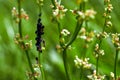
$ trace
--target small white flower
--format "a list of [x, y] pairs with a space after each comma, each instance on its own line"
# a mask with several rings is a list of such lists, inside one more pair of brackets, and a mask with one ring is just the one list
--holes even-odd
[[113, 79], [114, 77], [114, 73], [112, 72], [110, 72], [110, 75]]
[[75, 65], [78, 69], [79, 68], [82, 66], [84, 67], [82, 68], [89, 68], [93, 65], [88, 63], [89, 58], [81, 59], [77, 58], [79, 57], [77, 55], [75, 61], [74, 59]]
[[86, 10], [85, 15], [85, 16], [89, 18], [94, 19], [95, 17], [96, 12], [92, 9], [88, 10]]
[[63, 29], [61, 32], [61, 33], [63, 36], [67, 36], [71, 34], [70, 33], [67, 29]]
[[83, 19], [85, 18], [85, 14], [81, 11], [77, 11], [78, 15]]
[[102, 75], [96, 75], [96, 70], [94, 70], [92, 75], [88, 75], [88, 77], [87, 75], [88, 79], [93, 80], [104, 80], [105, 79], [105, 75], [101, 76]]
[[104, 50], [99, 50], [99, 54], [104, 55]]
[[[55, 0], [55, 5], [56, 6], [51, 5], [51, 7], [53, 10], [53, 16], [57, 18], [58, 19], [63, 18], [61, 17], [65, 16], [65, 12], [66, 13], [68, 9], [64, 8], [64, 6], [63, 5], [59, 5], [61, 4], [61, 0], [57, 1], [58, 0]], [[55, 10], [54, 8], [55, 7]]]
[[59, 9], [55, 9], [53, 12], [53, 16], [55, 16], [59, 15]]
[[85, 40], [87, 38], [84, 34], [83, 36], [80, 36], [80, 38]]

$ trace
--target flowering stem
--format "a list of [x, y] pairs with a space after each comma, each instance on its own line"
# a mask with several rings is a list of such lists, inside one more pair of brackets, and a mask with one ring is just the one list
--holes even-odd
[[61, 31], [60, 27], [60, 23], [57, 21], [58, 26], [59, 36], [60, 37], [61, 37], [60, 32]]
[[[100, 59], [99, 52], [98, 54], [97, 52], [98, 56], [96, 60], [96, 75], [98, 75], [99, 69], [98, 71], [99, 63], [99, 57]], [[99, 48], [101, 48], [102, 39], [100, 39], [99, 44]]]
[[30, 59], [29, 54], [27, 50], [25, 50], [26, 55], [29, 65], [30, 68], [33, 76], [34, 78], [34, 80], [37, 80], [37, 78], [35, 78], [34, 74], [34, 70], [32, 66], [31, 60]]
[[98, 75], [98, 71], [99, 63], [99, 53], [98, 56], [96, 60], [96, 75]]
[[83, 66], [81, 66], [80, 70], [81, 68], [80, 73], [80, 80], [82, 80], [83, 74]]
[[39, 64], [38, 62], [41, 73], [42, 76], [41, 77], [42, 80], [45, 80], [45, 76], [44, 72], [41, 61], [41, 53], [39, 51], [38, 56], [38, 60]]
[[66, 48], [64, 48], [63, 53], [63, 59], [65, 71], [67, 79], [67, 80], [71, 80], [70, 79], [67, 68], [67, 57]]
[[[68, 49], [64, 47], [61, 43], [62, 42], [59, 42], [61, 47], [63, 48], [63, 60], [65, 71], [67, 80], [70, 80], [67, 68], [67, 56], [66, 49]], [[61, 38], [60, 29], [60, 25], [59, 21], [57, 21], [59, 34], [59, 40]]]
[[[21, 12], [21, 0], [18, 0], [18, 13], [19, 19], [18, 28], [20, 36], [21, 40], [22, 38], [22, 27], [21, 23], [22, 25]], [[25, 50], [25, 51], [26, 55], [29, 65], [30, 68], [33, 76], [34, 78], [34, 80], [37, 80], [34, 75], [34, 69], [33, 69], [31, 61], [29, 55], [28, 50]], [[24, 49], [25, 49], [25, 44], [23, 40], [22, 45]]]
[[74, 32], [71, 39], [69, 41], [66, 45], [65, 47], [68, 48], [68, 46], [72, 44], [76, 38], [78, 34], [80, 29], [81, 29], [83, 22], [84, 21], [79, 22], [78, 20], [77, 23], [77, 24]]
[[18, 24], [19, 30], [20, 38], [22, 38], [22, 30], [21, 23], [22, 25], [21, 13], [21, 0], [18, 0], [18, 11], [19, 15], [18, 13], [19, 19], [19, 23]]
[[114, 64], [114, 72], [115, 80], [117, 79], [116, 74], [116, 70], [118, 57], [119, 50], [116, 49], [116, 52]]
[[78, 20], [77, 25], [72, 37], [65, 47], [63, 47], [63, 60], [66, 74], [67, 78], [67, 80], [70, 80], [69, 75], [67, 69], [67, 60], [66, 62], [67, 58], [67, 54], [66, 51], [68, 47], [68, 46], [72, 44], [76, 38], [80, 29], [82, 25], [83, 21], [82, 21], [80, 24]]
[[51, 0], [52, 4], [53, 4], [54, 8], [56, 8], [55, 1], [53, 0]]
[[[67, 42], [66, 48], [73, 43], [77, 36], [81, 28], [83, 23], [83, 18], [80, 22], [78, 19], [77, 24], [75, 30], [72, 36], [72, 37], [68, 43]], [[80, 4], [79, 10], [82, 10], [82, 8], [85, 9], [84, 7], [86, 6], [82, 4]]]
[[[99, 58], [99, 52], [98, 55], [96, 62], [96, 73], [98, 76], [98, 70], [99, 64], [99, 60], [100, 56]], [[106, 26], [107, 18], [105, 17], [104, 25], [102, 30], [102, 34], [105, 30]], [[101, 48], [102, 39], [100, 39], [99, 46]]]

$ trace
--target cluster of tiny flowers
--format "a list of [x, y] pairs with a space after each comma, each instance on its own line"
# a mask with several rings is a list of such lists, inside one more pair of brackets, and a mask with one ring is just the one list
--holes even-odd
[[65, 44], [65, 37], [66, 37], [71, 34], [70, 33], [67, 29], [62, 29], [62, 31], [60, 33], [60, 42], [61, 46], [64, 46]]
[[104, 80], [105, 79], [105, 75], [101, 76], [102, 75], [98, 75], [96, 74], [96, 70], [94, 70], [92, 75], [89, 75], [87, 76], [89, 80]]
[[37, 25], [37, 29], [35, 33], [36, 33], [37, 37], [35, 38], [36, 42], [37, 51], [42, 52], [42, 44], [41, 43], [45, 44], [43, 43], [45, 43], [43, 39], [42, 38], [43, 33], [44, 35], [44, 30], [43, 32], [44, 27], [41, 22], [41, 19], [39, 17]]
[[37, 5], [38, 4], [41, 6], [43, 6], [43, 1], [45, 0], [35, 0], [37, 1]]
[[18, 11], [14, 6], [12, 10], [12, 15], [18, 24], [19, 20], [19, 18], [25, 18], [23, 19], [28, 20], [29, 18], [28, 14], [27, 14], [22, 7], [21, 11], [21, 15], [19, 17]]
[[66, 36], [70, 35], [70, 33], [67, 29], [63, 29], [61, 32], [61, 35]]
[[112, 22], [110, 21], [111, 19], [110, 13], [112, 12], [113, 8], [113, 7], [110, 0], [104, 0], [104, 3], [106, 7], [105, 8], [104, 16], [106, 20], [105, 26], [106, 24], [107, 27], [111, 27], [112, 26]]
[[14, 40], [16, 44], [21, 46], [21, 48], [26, 49], [31, 49], [32, 47], [32, 40], [31, 40], [27, 42], [26, 41], [24, 46], [23, 43], [24, 40], [25, 42], [26, 37], [22, 39], [20, 38], [20, 34], [16, 34]]
[[23, 40], [20, 38], [20, 34], [18, 32], [15, 36], [14, 40], [16, 44], [20, 44]]
[[57, 1], [58, 0], [55, 0], [55, 5], [53, 6], [52, 4], [51, 7], [53, 10], [53, 16], [57, 18], [58, 19], [64, 18], [62, 17], [65, 16], [65, 14], [68, 9], [64, 8], [63, 4], [62, 6], [61, 4], [61, 0]]
[[70, 11], [74, 14], [77, 14], [78, 15], [80, 20], [82, 19], [87, 20], [96, 18], [95, 17], [96, 11], [92, 10], [94, 9], [88, 9], [90, 10], [86, 10], [85, 12], [81, 11], [73, 10]]
[[40, 78], [41, 77], [41, 73], [40, 68], [38, 64], [36, 64], [32, 65], [32, 66], [34, 70], [34, 71], [33, 75], [32, 73], [27, 71], [26, 74], [28, 78], [28, 80], [33, 80], [33, 76], [36, 78]]
[[80, 36], [78, 36], [78, 38], [81, 37], [80, 38], [85, 40], [87, 42], [92, 42], [94, 37], [94, 31], [88, 32], [87, 33], [85, 28], [81, 28], [80, 32]]
[[116, 33], [117, 34], [112, 34], [112, 41], [115, 46], [116, 47], [118, 48], [116, 49], [120, 49], [120, 38], [119, 40], [120, 34]]
[[74, 61], [75, 62], [75, 66], [78, 68], [80, 68], [82, 66], [84, 68], [89, 68], [87, 69], [91, 68], [92, 64], [89, 64], [88, 62], [89, 58], [79, 59], [78, 56], [74, 56], [76, 57]]
[[30, 40], [30, 41], [25, 43], [25, 48], [27, 49], [31, 49], [32, 47], [32, 40]]
[[104, 50], [100, 49], [99, 44], [96, 44], [95, 47], [94, 53], [96, 58], [100, 56], [101, 54], [103, 57], [104, 53], [105, 55]]
[[33, 67], [33, 68], [35, 72], [34, 71], [34, 76], [37, 78], [41, 76], [41, 73], [40, 68], [38, 64], [34, 64]]
[[100, 33], [96, 34], [96, 38], [100, 39], [103, 38], [108, 38], [109, 36], [109, 34], [105, 32], [98, 32]]

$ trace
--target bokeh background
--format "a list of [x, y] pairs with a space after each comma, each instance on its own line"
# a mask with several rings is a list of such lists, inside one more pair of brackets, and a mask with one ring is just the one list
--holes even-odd
[[[25, 80], [27, 79], [26, 75], [26, 71], [29, 71], [28, 63], [26, 57], [25, 53], [14, 43], [14, 37], [17, 32], [18, 34], [18, 27], [16, 23], [14, 21], [11, 12], [12, 8], [15, 7], [17, 8], [17, 0], [0, 0], [0, 80]], [[59, 44], [59, 39], [57, 25], [56, 23], [51, 21], [52, 15], [52, 11], [50, 7], [51, 3], [51, 0], [44, 0], [44, 3], [42, 11], [42, 22], [45, 27], [44, 32], [45, 30], [45, 32], [44, 36], [43, 36], [46, 43], [46, 50], [42, 52], [43, 62], [43, 67], [44, 67], [47, 80], [65, 80], [65, 75], [64, 68], [62, 60], [62, 54], [57, 52], [56, 49], [56, 45]], [[35, 37], [36, 37], [35, 33], [38, 16], [38, 7], [36, 3], [36, 0], [22, 0], [22, 7], [26, 12], [29, 16], [29, 20], [28, 21], [24, 20], [22, 22], [22, 31], [24, 36], [29, 34], [29, 40], [32, 40], [33, 44], [33, 46], [31, 50], [30, 51], [30, 55], [33, 64], [36, 63], [35, 59], [38, 53], [37, 53], [35, 45]], [[102, 74], [109, 75], [113, 70], [114, 61], [115, 49], [110, 39], [104, 39], [102, 43], [102, 47], [105, 51], [105, 55], [100, 58], [99, 69], [99, 70]], [[75, 55], [81, 56], [84, 52], [85, 51], [84, 47], [83, 47], [85, 43], [82, 39], [76, 39], [76, 40], [72, 45], [73, 48], [70, 50], [68, 50], [68, 57], [69, 71], [70, 75], [72, 78], [72, 80], [78, 80], [79, 78], [79, 69], [76, 68], [74, 63]], [[96, 18], [88, 23], [90, 29], [92, 30], [101, 31], [104, 23], [103, 12], [104, 14], [104, 7], [103, 0], [87, 0], [89, 1], [87, 4], [87, 8], [93, 8], [97, 13]], [[112, 13], [112, 17], [113, 27], [110, 28], [106, 31], [115, 33], [120, 31], [120, 0], [111, 0], [113, 5], [114, 9]], [[72, 34], [74, 30], [76, 23], [75, 15], [74, 17], [71, 12], [67, 12], [65, 17], [61, 21], [62, 28], [64, 28], [68, 29], [71, 33]], [[70, 10], [71, 9], [75, 9], [79, 6], [76, 4], [76, 0], [62, 0], [62, 4], [67, 8]], [[95, 42], [94, 40], [90, 45], [90, 49], [86, 50], [87, 56], [88, 57], [90, 58], [90, 62], [95, 66], [95, 58], [93, 54], [93, 49]], [[120, 75], [120, 54], [117, 66], [117, 75]]]

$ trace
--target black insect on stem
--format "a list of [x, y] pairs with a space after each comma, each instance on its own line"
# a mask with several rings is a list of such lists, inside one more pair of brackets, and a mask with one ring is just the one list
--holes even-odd
[[42, 42], [44, 45], [44, 40], [42, 38], [43, 33], [44, 35], [44, 30], [43, 32], [44, 27], [41, 22], [41, 15], [40, 13], [37, 24], [37, 29], [35, 33], [36, 33], [37, 37], [35, 38], [36, 42], [36, 45], [35, 43], [37, 50], [37, 51], [42, 52]]

